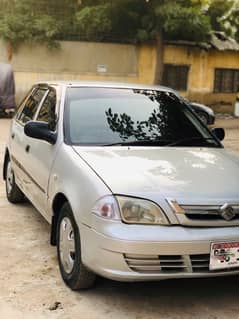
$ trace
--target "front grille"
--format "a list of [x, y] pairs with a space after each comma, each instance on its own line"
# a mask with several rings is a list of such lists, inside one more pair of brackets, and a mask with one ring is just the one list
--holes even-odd
[[[192, 271], [195, 273], [208, 273], [209, 271], [210, 255], [208, 254], [204, 254], [199, 255], [191, 255], [190, 258], [192, 267]], [[229, 272], [238, 271], [239, 269], [239, 267], [236, 267], [232, 268], [227, 268], [220, 270], [214, 270], [210, 272], [212, 272], [216, 273], [221, 272]]]
[[168, 272], [166, 273], [173, 272], [183, 272], [185, 271], [187, 267], [184, 259], [183, 256], [177, 255], [160, 255], [159, 258], [162, 272]]
[[198, 255], [190, 255], [190, 259], [193, 273], [194, 272], [208, 272], [209, 270], [210, 255], [208, 254], [200, 254]]
[[[202, 213], [187, 213], [184, 215], [188, 216], [186, 217], [192, 220], [198, 220], [213, 221], [217, 221], [222, 220], [220, 221], [225, 221], [225, 220], [218, 212], [214, 213], [209, 211], [209, 212], [201, 214]], [[230, 220], [239, 220], [239, 214], [237, 214]]]
[[[124, 258], [127, 264], [131, 270], [139, 273], [148, 274], [167, 274], [190, 273], [209, 273], [210, 254], [181, 255], [143, 255], [129, 254], [125, 254]], [[239, 267], [234, 268], [210, 271], [214, 273], [227, 272], [239, 271]]]
[[164, 273], [179, 272], [183, 272], [185, 271], [187, 267], [184, 260], [182, 256], [178, 255], [159, 255], [161, 256], [153, 255], [148, 256], [146, 255], [131, 255], [127, 254], [124, 256], [125, 260], [130, 268], [132, 270], [143, 273], [153, 273], [157, 272]]
[[232, 216], [230, 220], [226, 220], [223, 216], [221, 211], [220, 210], [220, 206], [187, 206], [182, 205], [183, 210], [184, 208], [185, 213], [180, 213], [176, 214], [180, 224], [188, 226], [203, 226], [208, 227], [233, 226], [239, 225], [239, 207], [234, 205], [233, 208], [233, 212], [236, 216]]

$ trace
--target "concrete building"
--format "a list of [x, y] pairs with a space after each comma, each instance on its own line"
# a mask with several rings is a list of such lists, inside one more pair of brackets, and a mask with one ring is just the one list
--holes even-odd
[[[123, 44], [79, 42], [60, 42], [60, 49], [49, 49], [42, 45], [21, 45], [13, 55], [11, 60], [15, 73], [17, 92], [17, 100], [19, 101], [32, 84], [37, 81], [52, 80], [94, 80], [130, 82], [154, 84], [158, 53], [162, 57], [164, 65], [162, 83], [174, 88], [190, 99], [210, 105], [227, 106], [227, 111], [232, 111], [236, 95], [239, 89], [239, 44], [231, 39], [225, 38], [223, 34], [216, 34], [210, 43], [174, 42], [165, 42], [163, 52], [158, 52], [154, 44], [135, 45]], [[0, 59], [4, 56], [1, 52], [8, 50], [8, 61], [11, 56], [9, 48], [2, 41], [0, 45]]]
[[165, 85], [172, 86], [190, 99], [211, 105], [233, 105], [235, 101], [236, 93], [239, 92], [239, 44], [233, 39], [225, 37], [223, 33], [219, 33], [214, 35], [211, 42], [198, 44], [197, 43], [178, 41], [165, 43], [164, 50], [164, 69], [163, 82]]

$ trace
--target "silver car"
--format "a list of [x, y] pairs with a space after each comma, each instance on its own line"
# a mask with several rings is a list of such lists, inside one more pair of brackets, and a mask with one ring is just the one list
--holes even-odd
[[224, 136], [224, 129], [209, 130], [195, 115], [189, 106], [171, 89], [155, 86], [145, 86], [129, 84], [70, 82], [51, 82], [35, 84], [21, 104], [13, 120], [5, 155], [3, 176], [6, 181], [6, 191], [8, 200], [13, 203], [21, 202], [27, 197], [51, 225], [51, 244], [56, 245], [60, 270], [64, 281], [72, 290], [88, 288], [93, 284], [96, 275], [122, 281], [141, 281], [239, 274], [239, 157], [224, 149], [220, 141]]

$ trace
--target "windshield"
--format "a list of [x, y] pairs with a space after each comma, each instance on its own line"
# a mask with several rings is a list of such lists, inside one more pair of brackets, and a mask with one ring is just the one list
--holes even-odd
[[79, 145], [132, 145], [189, 146], [203, 146], [220, 147], [220, 143], [215, 139], [207, 128], [201, 124], [190, 109], [177, 96], [170, 92], [151, 90], [135, 89], [95, 88], [73, 87], [67, 89], [65, 109], [65, 139], [68, 144]]

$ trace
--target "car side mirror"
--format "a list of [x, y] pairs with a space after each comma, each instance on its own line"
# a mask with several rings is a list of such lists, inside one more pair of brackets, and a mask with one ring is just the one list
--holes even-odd
[[53, 145], [56, 143], [56, 133], [50, 131], [49, 124], [44, 122], [40, 122], [30, 121], [24, 125], [24, 133], [28, 136], [37, 139], [43, 140]]
[[214, 136], [219, 140], [221, 141], [224, 140], [225, 136], [225, 130], [222, 128], [213, 128], [211, 131]]

